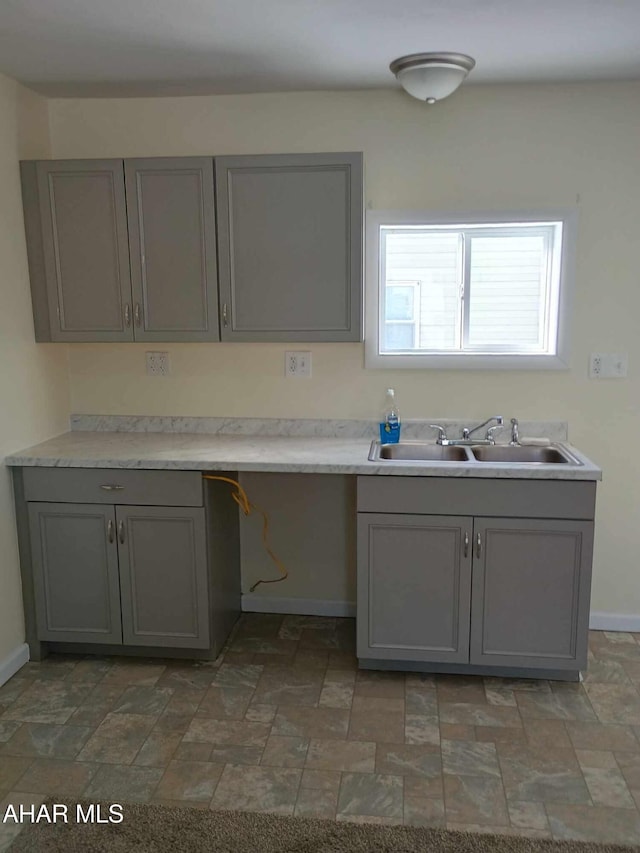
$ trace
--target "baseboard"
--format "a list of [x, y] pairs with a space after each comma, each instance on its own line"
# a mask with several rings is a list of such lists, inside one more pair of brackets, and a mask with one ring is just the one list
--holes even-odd
[[24, 666], [29, 660], [30, 655], [28, 645], [25, 643], [12, 651], [7, 657], [0, 661], [0, 687], [4, 684]]
[[306, 615], [341, 617], [356, 617], [356, 602], [328, 600], [293, 598], [281, 598], [262, 596], [251, 594], [244, 594], [242, 598], [242, 611], [249, 612]]
[[598, 611], [591, 611], [589, 626], [591, 630], [603, 630], [617, 632], [640, 632], [640, 615], [630, 614], [621, 614]]

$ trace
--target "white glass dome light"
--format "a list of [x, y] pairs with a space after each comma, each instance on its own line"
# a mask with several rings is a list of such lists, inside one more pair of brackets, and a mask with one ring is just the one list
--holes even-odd
[[414, 97], [427, 103], [432, 104], [452, 94], [461, 84], [467, 75], [475, 67], [475, 60], [466, 54], [439, 52], [431, 53], [411, 54], [394, 60], [390, 65], [390, 69], [407, 92]]

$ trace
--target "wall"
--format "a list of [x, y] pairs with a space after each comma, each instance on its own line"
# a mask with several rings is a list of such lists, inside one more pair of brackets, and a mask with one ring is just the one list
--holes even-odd
[[[0, 306], [0, 400], [0, 459], [8, 454], [68, 429], [69, 405], [66, 346], [36, 345], [34, 340], [19, 177], [18, 159], [50, 156], [46, 100], [21, 87], [11, 79], [0, 76]], [[5, 465], [0, 465], [0, 684], [3, 676], [3, 663], [24, 641], [20, 580], [11, 481]]]
[[[637, 141], [640, 137], [640, 87], [639, 83], [547, 86], [465, 86], [448, 101], [428, 108], [398, 91], [383, 91], [125, 100], [57, 100], [50, 103], [52, 146], [55, 157], [87, 157], [360, 150], [366, 155], [366, 201], [371, 207], [444, 210], [507, 209], [576, 206], [580, 214], [571, 370], [562, 372], [378, 371], [364, 369], [362, 344], [313, 345], [313, 378], [308, 381], [283, 379], [283, 345], [170, 345], [173, 375], [165, 380], [145, 377], [144, 346], [76, 345], [70, 348], [71, 407], [75, 412], [357, 418], [377, 415], [385, 387], [395, 386], [405, 417], [461, 417], [480, 420], [489, 414], [569, 421], [571, 439], [604, 468], [604, 481], [599, 489], [593, 609], [623, 614], [640, 614], [636, 545], [640, 516], [636, 494], [640, 461], [621, 447], [621, 439], [636, 437], [640, 428], [640, 358], [637, 224], [640, 219], [640, 173]], [[588, 352], [628, 352], [630, 369], [628, 380], [588, 381]], [[283, 585], [264, 594], [286, 595]]]

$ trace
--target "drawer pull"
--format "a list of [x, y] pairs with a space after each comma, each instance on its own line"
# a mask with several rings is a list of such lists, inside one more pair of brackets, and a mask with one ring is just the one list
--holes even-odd
[[464, 541], [464, 549], [463, 553], [465, 558], [468, 557], [469, 551], [469, 536], [468, 532], [465, 532]]
[[477, 534], [476, 543], [476, 554], [477, 558], [480, 558], [482, 553], [482, 542], [480, 533]]
[[119, 484], [100, 484], [100, 488], [107, 491], [119, 491], [124, 489], [124, 486]]
[[118, 526], [119, 536], [119, 540], [121, 544], [124, 544], [125, 540], [125, 529], [124, 522], [120, 521]]
[[108, 541], [111, 545], [113, 543], [115, 538], [114, 533], [114, 524], [112, 520], [109, 519], [107, 527]]

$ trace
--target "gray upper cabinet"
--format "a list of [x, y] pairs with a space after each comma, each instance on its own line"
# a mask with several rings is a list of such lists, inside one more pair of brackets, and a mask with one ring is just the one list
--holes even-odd
[[471, 566], [470, 543], [473, 519], [462, 517], [358, 513], [358, 657], [365, 658], [464, 663], [469, 661], [469, 622], [471, 591]]
[[117, 506], [117, 514], [121, 580], [123, 639], [125, 645], [200, 648], [209, 648], [209, 617], [208, 576], [204, 509], [150, 506], [144, 507]]
[[476, 519], [474, 529], [476, 555], [474, 568], [470, 659], [471, 663], [538, 668], [573, 669], [586, 667], [593, 524], [588, 522], [518, 519], [489, 518]]
[[361, 341], [362, 335], [362, 153], [336, 154], [271, 155], [216, 158], [216, 204], [218, 223], [219, 285], [222, 341]]
[[219, 341], [218, 318], [213, 163], [212, 158], [188, 158], [157, 158], [124, 160], [133, 297], [134, 337], [141, 341]]
[[34, 591], [39, 640], [99, 643], [121, 643], [120, 593], [114, 507], [110, 506], [33, 502], [28, 505], [33, 567]]
[[215, 341], [219, 340], [217, 290], [215, 215], [212, 158], [157, 158], [137, 160], [24, 161], [21, 165], [23, 199], [36, 337], [37, 341]]
[[131, 294], [123, 164], [121, 160], [98, 160], [58, 161], [53, 160], [21, 163], [26, 232], [37, 341], [127, 341], [133, 339], [131, 320]]

